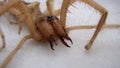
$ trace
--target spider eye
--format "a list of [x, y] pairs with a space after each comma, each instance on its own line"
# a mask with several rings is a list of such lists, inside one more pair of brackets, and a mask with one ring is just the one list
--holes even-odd
[[52, 20], [53, 17], [51, 16], [47, 16], [48, 21], [49, 20]]

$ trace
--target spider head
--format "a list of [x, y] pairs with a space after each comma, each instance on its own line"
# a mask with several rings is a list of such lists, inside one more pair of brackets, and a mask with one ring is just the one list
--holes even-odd
[[47, 21], [52, 23], [56, 23], [53, 21], [59, 21], [59, 19], [55, 16], [47, 16]]
[[52, 20], [53, 16], [47, 16], [47, 20]]

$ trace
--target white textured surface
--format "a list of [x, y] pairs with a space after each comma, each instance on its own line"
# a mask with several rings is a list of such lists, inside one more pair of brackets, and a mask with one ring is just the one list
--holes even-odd
[[[55, 46], [56, 51], [52, 51], [49, 46], [49, 44], [40, 43], [33, 40], [30, 40], [26, 42], [23, 46], [20, 51], [19, 50], [13, 58], [12, 61], [8, 64], [7, 68], [120, 68], [120, 28], [116, 29], [105, 29], [101, 31], [94, 44], [93, 45], [93, 46], [89, 52], [86, 52], [84, 48], [85, 44], [87, 44], [94, 31], [94, 29], [90, 30], [81, 30], [71, 31], [69, 34], [72, 39], [74, 43], [72, 46], [70, 43], [71, 47], [72, 48], [68, 48], [59, 42], [58, 41], [58, 46]], [[98, 21], [101, 15], [89, 6], [82, 3], [76, 2], [75, 5], [77, 6], [76, 8], [70, 7], [70, 12], [72, 13], [68, 13], [67, 18], [67, 24], [68, 26], [72, 25], [85, 24], [97, 24]], [[0, 65], [7, 56], [15, 47], [16, 47], [19, 42], [27, 33], [27, 30], [24, 25], [24, 27], [20, 36], [17, 34], [18, 30], [18, 25], [11, 25], [7, 22], [5, 18], [1, 17], [0, 20], [0, 24], [5, 35], [6, 40], [7, 44], [5, 49], [4, 50], [0, 52]], [[112, 23], [116, 24], [119, 23], [120, 25], [120, 7], [119, 9], [120, 0], [96, 0], [96, 1], [107, 9], [109, 13], [106, 23]], [[46, 7], [45, 6], [45, 0], [37, 0], [41, 2], [41, 10], [44, 11]], [[60, 8], [60, 6], [62, 2], [61, 0], [55, 0], [55, 8]], [[37, 1], [35, 0], [28, 0], [31, 1]]]

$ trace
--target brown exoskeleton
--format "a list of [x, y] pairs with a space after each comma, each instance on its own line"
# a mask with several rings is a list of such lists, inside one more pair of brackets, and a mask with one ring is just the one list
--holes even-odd
[[[9, 24], [19, 24], [20, 28], [19, 26], [19, 32], [18, 33], [20, 34], [22, 28], [22, 24], [25, 22], [25, 18], [22, 16], [24, 16], [19, 10], [17, 7], [13, 7], [7, 11], [11, 16], [13, 16], [16, 21], [16, 22], [9, 19], [10, 18], [6, 15], [3, 16], [11, 23]], [[31, 3], [31, 4], [21, 0], [21, 2], [23, 2], [29, 9], [31, 14], [33, 15], [37, 15], [36, 12], [37, 11], [38, 13], [39, 9], [39, 4], [40, 3], [36, 2]], [[3, 1], [0, 2], [1, 3], [0, 6], [3, 7], [5, 6], [5, 3], [7, 0]], [[35, 13], [33, 13], [34, 10]]]
[[[7, 13], [8, 13], [11, 15], [15, 18], [16, 22], [14, 22], [13, 21], [9, 19], [9, 17], [7, 17], [7, 15], [3, 15], [10, 22], [10, 24], [19, 24], [20, 27], [19, 27], [19, 30], [18, 33], [20, 34], [22, 28], [22, 24], [24, 24], [25, 21], [24, 14], [23, 14], [19, 11], [19, 9], [16, 8], [16, 7], [13, 7], [7, 10]], [[37, 15], [37, 13], [38, 13], [39, 10], [39, 3], [38, 2], [34, 2], [30, 4], [25, 2], [25, 1], [20, 1], [23, 2], [29, 8], [31, 15], [33, 15], [34, 16]], [[3, 48], [5, 48], [5, 38], [4, 38], [4, 35], [0, 27], [0, 34], [2, 39], [2, 46], [0, 48], [1, 51]], [[6, 5], [7, 0], [4, 0], [4, 1], [0, 1], [0, 8], [3, 9], [5, 6], [8, 6], [8, 5]], [[14, 3], [15, 1], [11, 0], [8, 2], [10, 4], [10, 3]], [[4, 13], [3, 11], [1, 14]], [[6, 9], [4, 11], [6, 11]], [[36, 13], [36, 11], [38, 12]], [[14, 6], [14, 5], [11, 5]], [[34, 13], [33, 13], [34, 10]], [[13, 1], [13, 2], [12, 2]], [[17, 1], [16, 1], [17, 2]], [[11, 6], [10, 6], [11, 7]], [[9, 8], [9, 7], [8, 7]], [[17, 23], [16, 23], [17, 22]]]
[[68, 35], [64, 27], [59, 24], [59, 19], [57, 17], [53, 16], [46, 16], [44, 17], [39, 17], [37, 21], [36, 19], [36, 30], [40, 33], [38, 34], [42, 35], [43, 40], [47, 40], [50, 44], [52, 50], [54, 50], [53, 45], [53, 43], [54, 41], [57, 46], [56, 39], [59, 38], [62, 43], [68, 47], [71, 47], [63, 40], [65, 39], [70, 40], [72, 43], [72, 41]]
[[[18, 45], [8, 56], [4, 61], [1, 66], [1, 68], [4, 68], [15, 54], [22, 46], [26, 40], [31, 39], [31, 38], [38, 41], [48, 41], [50, 44], [52, 49], [54, 50], [53, 45], [53, 43], [57, 44], [56, 41], [58, 39], [60, 39], [61, 42], [68, 47], [71, 47], [63, 40], [66, 39], [72, 42], [72, 41], [68, 35], [67, 31], [78, 29], [87, 29], [96, 28], [96, 30], [93, 36], [90, 40], [88, 44], [85, 46], [86, 50], [89, 50], [97, 36], [100, 31], [103, 25], [103, 28], [108, 27], [108, 28], [115, 27], [120, 27], [120, 25], [104, 25], [108, 14], [107, 10], [94, 1], [92, 0], [80, 0], [78, 1], [85, 2], [87, 4], [88, 4], [94, 8], [95, 9], [99, 11], [102, 15], [102, 16], [97, 26], [96, 25], [94, 26], [78, 26], [70, 27], [66, 28], [65, 23], [66, 25], [66, 17], [67, 9], [69, 6], [70, 5], [76, 1], [77, 0], [63, 0], [63, 2], [61, 10], [56, 10], [56, 11], [54, 10], [53, 5], [54, 0], [47, 0], [46, 5], [47, 3], [47, 11], [41, 14], [39, 11], [39, 8], [35, 9], [34, 10], [33, 12], [29, 10], [31, 9], [26, 5], [31, 5], [32, 3], [31, 4], [27, 4], [20, 0], [9, 0], [7, 3], [6, 1], [4, 7], [0, 11], [0, 15], [1, 15], [10, 10], [13, 11], [14, 8], [16, 8], [20, 16], [20, 24], [22, 21], [22, 23], [24, 22], [30, 33], [30, 34], [26, 36], [22, 39]], [[57, 15], [60, 13], [60, 20], [58, 17], [57, 19]], [[60, 12], [58, 11], [62, 11]], [[37, 3], [38, 5], [38, 2]]]

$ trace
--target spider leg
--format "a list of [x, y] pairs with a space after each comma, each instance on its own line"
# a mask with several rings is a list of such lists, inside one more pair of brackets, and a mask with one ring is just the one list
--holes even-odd
[[100, 31], [102, 27], [105, 23], [108, 13], [107, 10], [97, 3], [95, 1], [91, 0], [80, 0], [84, 2], [85, 2], [85, 3], [90, 5], [91, 6], [95, 9], [99, 11], [102, 15], [100, 19], [96, 29], [93, 36], [92, 37], [88, 43], [85, 47], [86, 50], [89, 50], [91, 47], [96, 38]]
[[[66, 28], [67, 32], [71, 31], [72, 30], [85, 29], [92, 29], [97, 28], [97, 25], [82, 25], [80, 26], [76, 26], [68, 27]], [[102, 28], [102, 29], [109, 28], [109, 29], [114, 28], [120, 28], [120, 24], [104, 24]]]
[[[16, 20], [19, 16], [20, 18], [21, 13], [15, 8], [12, 8], [7, 11], [12, 15], [13, 15], [13, 16]], [[11, 24], [20, 24], [17, 22], [11, 22], [8, 18], [8, 20], [10, 23]]]
[[19, 27], [18, 34], [21, 34], [22, 26], [23, 23], [21, 22], [19, 22]]
[[[27, 7], [32, 10], [30, 10], [31, 12], [31, 14], [33, 18], [33, 20], [37, 20], [35, 19], [38, 18], [39, 12], [39, 2], [34, 2], [27, 5]], [[22, 19], [25, 17], [20, 16], [19, 21], [19, 29], [18, 34], [20, 34], [22, 29], [22, 25], [24, 24], [25, 20], [26, 19]]]
[[54, 7], [54, 0], [47, 0], [46, 4], [47, 6], [47, 11], [46, 9], [43, 13], [43, 16], [48, 16], [49, 15], [54, 16], [58, 16], [60, 14], [61, 10], [62, 9], [59, 9], [55, 10]]
[[[19, 27], [18, 34], [20, 34], [22, 29], [22, 22], [21, 24], [20, 19], [19, 19], [18, 23], [16, 19], [16, 22], [14, 22], [11, 20], [10, 20], [8, 16], [4, 15], [4, 16], [8, 21], [10, 24], [19, 24]], [[20, 12], [16, 9], [14, 8], [12, 8], [8, 10], [8, 12], [18, 18], [19, 17], [21, 16]]]
[[2, 40], [2, 46], [0, 48], [0, 52], [4, 47], [5, 49], [5, 43], [6, 45], [4, 35], [0, 27], [0, 33]]
[[47, 9], [49, 13], [50, 14], [48, 15], [55, 16], [54, 5], [54, 0], [47, 0], [46, 5], [47, 5]]
[[17, 46], [7, 57], [3, 62], [0, 67], [1, 68], [5, 68], [9, 62], [10, 62], [13, 57], [17, 52], [19, 50], [20, 50], [25, 42], [26, 41], [29, 39], [33, 38], [32, 37], [31, 35], [28, 35], [26, 36], [21, 40]]
[[56, 10], [55, 11], [55, 16], [59, 16], [61, 11], [60, 9]]
[[60, 24], [65, 27], [66, 21], [66, 16], [69, 5], [70, 5], [76, 1], [74, 0], [63, 0], [63, 1], [60, 14]]
[[[31, 14], [30, 14], [26, 5], [22, 2], [18, 0], [14, 0], [16, 1], [12, 0], [12, 3], [11, 0], [9, 0], [10, 2], [6, 5], [5, 6], [4, 8], [3, 6], [3, 10], [0, 10], [0, 15], [3, 14], [15, 5], [16, 6], [20, 7], [19, 8], [18, 11], [19, 9], [19, 13], [20, 11], [22, 15], [21, 16], [20, 15], [21, 19], [20, 21], [25, 22], [27, 22], [28, 29], [31, 29], [29, 30], [31, 34], [35, 36], [39, 36], [34, 29], [31, 28], [34, 27], [32, 28], [36, 27], [32, 24], [34, 24], [32, 18]], [[28, 23], [29, 23], [29, 24], [28, 25]]]
[[0, 10], [0, 15], [4, 14], [4, 13], [17, 4], [20, 0], [9, 0], [8, 3], [3, 6], [2, 10]]
[[[5, 6], [5, 4], [6, 0], [2, 1], [0, 3], [0, 8], [4, 8], [2, 7]], [[7, 15], [3, 15], [8, 21], [10, 24], [14, 24], [13, 23], [9, 18]], [[16, 11], [15, 14], [17, 13]], [[9, 10], [9, 12], [10, 12], [10, 11]]]
[[[15, 8], [12, 8], [14, 6], [21, 0], [9, 0], [7, 4], [5, 4], [6, 1], [4, 3], [3, 7], [2, 7], [2, 10], [0, 10], [0, 15], [4, 14], [6, 11], [9, 11], [11, 13], [15, 14], [17, 16], [20, 15], [19, 11], [17, 11]], [[10, 22], [12, 22], [9, 20], [10, 19], [5, 16], [7, 20]], [[19, 34], [21, 30], [21, 24], [19, 29]], [[12, 8], [12, 9], [11, 8]]]
[[[95, 9], [99, 11], [102, 15], [98, 24], [94, 33], [94, 34], [87, 45], [85, 47], [86, 50], [89, 50], [91, 47], [96, 38], [100, 31], [102, 27], [105, 23], [108, 13], [107, 10], [97, 3], [95, 1], [91, 0], [78, 0], [84, 2], [85, 2], [85, 3], [90, 5], [91, 6]], [[65, 24], [65, 20], [67, 19], [61, 19], [61, 22], [64, 26]], [[64, 7], [64, 13], [61, 15], [64, 15], [66, 12]], [[68, 7], [70, 5], [66, 5], [68, 9]], [[62, 16], [65, 17], [66, 17], [66, 16]], [[74, 0], [73, 1], [74, 3]], [[62, 11], [61, 10], [61, 12], [62, 12]], [[95, 27], [95, 26], [94, 25], [94, 27]], [[76, 27], [75, 26], [75, 28], [76, 28]], [[77, 26], [77, 28], [78, 28], [78, 27]], [[92, 26], [92, 28], [93, 28], [93, 27]]]
[[41, 3], [37, 2], [34, 2], [27, 5], [27, 6], [30, 10], [31, 8], [31, 14], [33, 18], [34, 16], [33, 20], [36, 20], [41, 13], [41, 11], [39, 9], [39, 4]]
[[[97, 3], [95, 1], [91, 0], [78, 0], [84, 2], [85, 2], [85, 3], [90, 5], [91, 6], [95, 9], [99, 11], [101, 14], [102, 15], [97, 26], [87, 27], [88, 28], [96, 28], [96, 29], [93, 36], [92, 37], [89, 42], [85, 47], [86, 50], [89, 50], [91, 47], [96, 38], [100, 31], [102, 27], [105, 23], [108, 13], [107, 10]], [[66, 17], [67, 9], [69, 6], [71, 4], [75, 2], [75, 0], [64, 0], [63, 3], [61, 10], [60, 20], [60, 24], [64, 26], [65, 26], [66, 21]], [[79, 27], [74, 27], [75, 29]], [[108, 26], [107, 25], [107, 27], [108, 27]], [[72, 29], [73, 29], [73, 28], [72, 27]]]
[[[38, 17], [40, 13], [41, 15], [41, 12], [39, 10], [39, 4], [41, 3], [37, 2], [32, 2], [34, 3], [31, 3], [27, 5], [23, 3], [21, 4], [23, 4], [27, 7], [23, 9], [26, 10], [26, 8], [29, 8], [27, 9], [31, 11], [26, 11], [31, 13], [28, 15], [29, 22], [31, 22], [31, 23], [27, 25], [31, 26], [29, 25], [33, 26], [29, 28], [32, 30], [29, 31], [33, 33], [31, 34], [33, 34], [37, 35], [34, 33], [36, 33], [34, 29], [32, 29], [31, 28], [35, 26], [30, 24], [34, 23], [33, 22], [34, 20], [35, 22]], [[28, 20], [25, 19], [26, 15], [23, 15], [23, 17], [20, 17], [24, 19], [21, 19], [21, 21], [25, 22], [26, 26], [28, 21]], [[22, 23], [21, 22], [21, 24], [22, 24]], [[33, 31], [34, 32], [32, 32], [32, 31]]]
[[[25, 17], [22, 17], [22, 15], [19, 10], [15, 8], [12, 8], [7, 11], [9, 12], [18, 18], [18, 23], [19, 21], [18, 25], [19, 23], [19, 29], [18, 34], [20, 34], [22, 29], [22, 25], [23, 25], [25, 21], [24, 20], [26, 19], [22, 19]], [[32, 11], [35, 11], [31, 13], [32, 17], [34, 17], [34, 19], [36, 19], [39, 13], [39, 2], [34, 2], [32, 3], [27, 5], [28, 8], [30, 9], [34, 8], [32, 9], [36, 9]], [[10, 22], [12, 21], [8, 20], [10, 19], [6, 17], [6, 19]], [[16, 23], [15, 22], [15, 24], [16, 24]]]
[[[31, 9], [31, 15], [32, 15], [32, 17], [34, 17], [34, 19], [33, 20], [36, 20], [36, 18], [38, 18], [38, 14], [39, 14], [39, 2], [34, 2], [27, 5], [28, 8]], [[17, 13], [17, 10], [14, 9], [14, 10], [11, 9], [11, 12], [16, 15], [15, 16], [21, 17], [19, 18], [19, 31], [18, 31], [18, 34], [20, 34], [22, 29], [22, 25], [23, 25], [24, 21], [23, 21], [24, 19], [22, 17], [19, 11], [18, 11], [19, 13]], [[16, 14], [15, 13], [16, 13]]]

